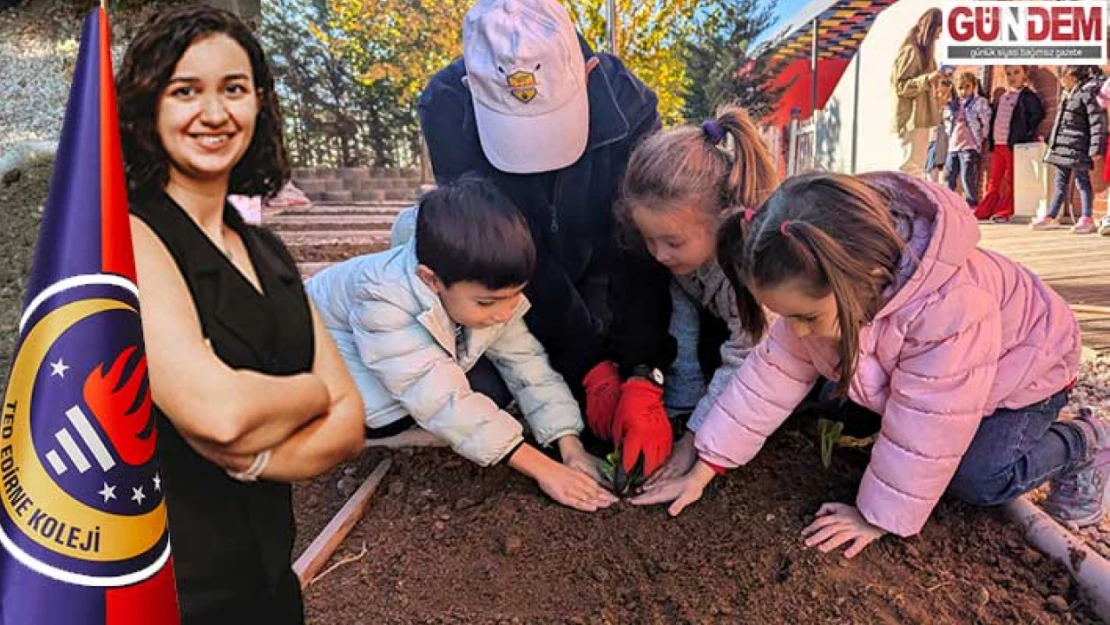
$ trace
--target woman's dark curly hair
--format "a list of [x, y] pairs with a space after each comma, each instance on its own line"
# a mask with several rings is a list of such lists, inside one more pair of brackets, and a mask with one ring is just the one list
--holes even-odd
[[167, 183], [170, 163], [157, 131], [157, 104], [177, 64], [189, 47], [199, 40], [217, 34], [226, 35], [238, 43], [249, 56], [260, 109], [250, 146], [231, 172], [228, 193], [273, 197], [289, 178], [289, 167], [282, 138], [282, 124], [272, 73], [260, 44], [244, 23], [227, 11], [199, 4], [176, 7], [160, 11], [142, 26], [128, 48], [117, 80], [118, 104], [122, 148], [129, 191], [132, 197], [143, 197], [160, 192]]

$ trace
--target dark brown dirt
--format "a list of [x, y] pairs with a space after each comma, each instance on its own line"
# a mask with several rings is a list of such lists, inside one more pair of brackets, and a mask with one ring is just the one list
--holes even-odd
[[[480, 469], [441, 449], [396, 453], [395, 463], [367, 513], [332, 561], [367, 549], [367, 555], [330, 573], [305, 591], [311, 625], [495, 623], [549, 624], [702, 623], [930, 623], [1098, 623], [1065, 570], [1028, 547], [1016, 529], [994, 512], [951, 503], [942, 504], [921, 536], [907, 541], [886, 537], [853, 561], [802, 549], [799, 533], [819, 505], [828, 500], [851, 501], [865, 456], [839, 449], [831, 471], [822, 470], [813, 438], [789, 428], [774, 437], [753, 465], [714, 481], [702, 501], [672, 520], [661, 507], [641, 509], [625, 505], [590, 516], [555, 505], [532, 482], [505, 467]], [[4, 385], [49, 172], [48, 167], [30, 167], [12, 184], [0, 189], [0, 388]], [[361, 461], [294, 489], [300, 533], [296, 553], [300, 553], [344, 502], [335, 484], [356, 484], [387, 452], [372, 452]], [[340, 259], [359, 247], [332, 250]]]
[[[831, 471], [822, 469], [816, 444], [800, 431], [787, 429], [775, 436], [753, 464], [711, 484], [702, 500], [673, 520], [662, 507], [643, 509], [625, 504], [591, 515], [565, 509], [546, 498], [532, 482], [505, 467], [481, 469], [444, 450], [401, 451], [367, 513], [332, 561], [367, 550], [365, 557], [336, 569], [306, 590], [309, 624], [322, 625], [357, 623], [431, 624], [511, 623], [590, 624], [659, 623], [870, 623], [951, 624], [986, 623], [1098, 623], [1065, 570], [1029, 547], [1016, 528], [995, 512], [943, 502], [921, 536], [908, 540], [884, 538], [853, 560], [804, 549], [799, 534], [822, 501], [851, 501], [866, 457], [858, 452], [839, 450]], [[295, 490], [301, 534], [298, 553], [343, 503], [336, 487], [342, 469]], [[346, 471], [365, 476], [385, 452], [374, 452]]]
[[291, 247], [291, 252], [297, 262], [336, 262], [362, 255], [379, 252], [388, 247], [388, 242], [374, 241], [370, 242], [348, 243], [337, 243], [312, 247], [305, 247], [299, 246]]

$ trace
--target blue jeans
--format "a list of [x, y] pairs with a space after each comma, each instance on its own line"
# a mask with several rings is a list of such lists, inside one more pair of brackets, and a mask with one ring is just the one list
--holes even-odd
[[1093, 450], [1089, 450], [1081, 430], [1071, 423], [1057, 420], [1060, 410], [1067, 404], [1068, 392], [1062, 391], [1043, 401], [1017, 410], [1000, 409], [982, 421], [949, 486], [948, 494], [972, 504], [986, 506], [998, 505], [1016, 498], [1055, 477], [1074, 470], [1088, 461]]
[[957, 175], [963, 187], [967, 203], [971, 207], [977, 206], [978, 200], [980, 165], [980, 153], [975, 150], [962, 150], [958, 151], [950, 151], [947, 157], [945, 169], [947, 184], [951, 190], [956, 190]]
[[674, 417], [681, 414], [692, 412], [706, 391], [705, 376], [701, 368], [698, 356], [698, 348], [700, 336], [700, 313], [696, 304], [687, 297], [676, 294], [672, 296], [672, 314], [670, 324], [670, 334], [676, 339], [677, 347], [676, 357], [665, 377], [664, 392], [664, 404], [669, 416]]
[[[1073, 172], [1072, 168], [1057, 166], [1056, 174], [1054, 180], [1054, 192], [1047, 216], [1054, 219], [1059, 212], [1068, 194], [1069, 179]], [[1075, 185], [1079, 192], [1081, 207], [1081, 216], [1090, 218], [1093, 214], [1093, 192], [1089, 170], [1074, 169], [1074, 174]]]

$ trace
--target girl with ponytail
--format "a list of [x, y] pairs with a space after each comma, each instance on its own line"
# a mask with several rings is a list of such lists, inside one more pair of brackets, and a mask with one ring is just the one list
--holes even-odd
[[[612, 431], [617, 439], [629, 421], [649, 419], [662, 425], [655, 429], [639, 427], [639, 432], [656, 431], [666, 441], [641, 441], [634, 435], [615, 441], [622, 449], [621, 459], [633, 461], [641, 450], [645, 452], [645, 472], [648, 476], [668, 458], [673, 435], [664, 406], [675, 408], [675, 395], [687, 395], [687, 401], [678, 400], [679, 413], [693, 411], [687, 423], [688, 430], [654, 480], [664, 479], [685, 473], [696, 460], [693, 433], [752, 346], [750, 334], [743, 328], [732, 289], [716, 261], [717, 228], [731, 215], [750, 211], [765, 199], [777, 182], [773, 161], [748, 115], [740, 109], [729, 108], [698, 126], [681, 126], [649, 137], [632, 153], [623, 183], [618, 212], [623, 225], [673, 276], [671, 292], [676, 308], [671, 330], [680, 341], [679, 357], [670, 372], [694, 371], [695, 382], [677, 386], [679, 375], [669, 375], [666, 386], [635, 378], [625, 383], [613, 428], [591, 427], [594, 432]], [[727, 339], [710, 347], [713, 374], [706, 392], [697, 355], [699, 313], [727, 327]]]
[[[1067, 303], [1032, 273], [1004, 256], [977, 248], [979, 232], [975, 217], [955, 193], [897, 172], [857, 176], [821, 173], [790, 178], [756, 211], [733, 215], [721, 226], [717, 257], [732, 284], [744, 330], [760, 341], [697, 429], [695, 448], [699, 459], [684, 476], [650, 483], [633, 504], [670, 503], [674, 515], [699, 498], [706, 484], [717, 474], [748, 463], [822, 375], [837, 383], [837, 394], [882, 415], [881, 429], [853, 505], [831, 501], [819, 507], [816, 520], [802, 531], [806, 544], [827, 552], [848, 544], [845, 555], [850, 558], [886, 532], [905, 537], [919, 533], [943, 492], [978, 505], [998, 505], [1050, 481], [1051, 489], [1044, 506], [1059, 520], [1083, 526], [1097, 523], [1103, 515], [1110, 463], [1110, 427], [1088, 410], [1072, 421], [1057, 420], [1077, 375], [1080, 350], [1079, 326]], [[769, 323], [763, 308], [779, 316]]]

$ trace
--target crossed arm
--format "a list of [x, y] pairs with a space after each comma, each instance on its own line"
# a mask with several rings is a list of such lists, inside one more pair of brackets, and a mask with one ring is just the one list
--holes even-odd
[[152, 399], [190, 445], [209, 460], [231, 470], [243, 471], [258, 452], [271, 449], [271, 461], [260, 477], [282, 481], [304, 479], [321, 473], [340, 461], [356, 456], [362, 449], [362, 402], [334, 344], [313, 309], [314, 357], [312, 372], [281, 376], [231, 368], [218, 357], [203, 336], [191, 295], [170, 254], [145, 223], [133, 217], [131, 225], [140, 290], [141, 312]]

